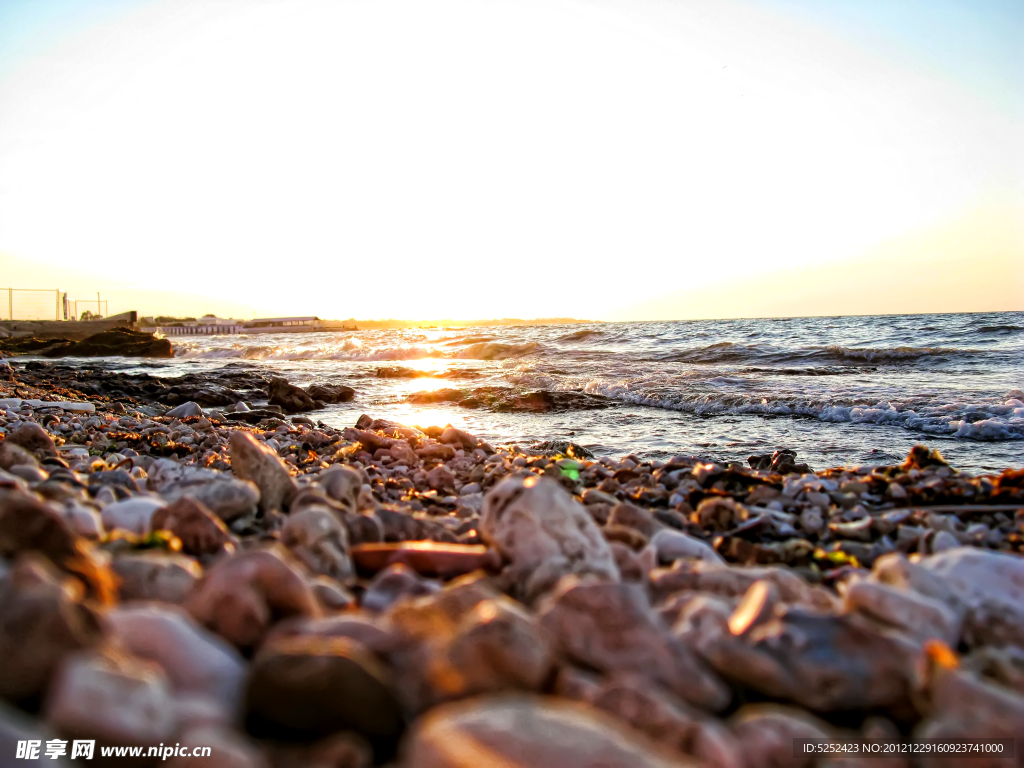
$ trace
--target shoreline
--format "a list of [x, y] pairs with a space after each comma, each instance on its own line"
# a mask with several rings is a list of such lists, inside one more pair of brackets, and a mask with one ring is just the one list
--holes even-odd
[[[667, 461], [586, 458], [571, 443], [551, 444], [545, 452], [490, 444], [451, 426], [410, 427], [367, 415], [341, 430], [265, 407], [240, 412], [183, 401], [172, 409], [82, 393], [41, 379], [34, 384], [0, 381], [0, 539], [8, 561], [0, 571], [0, 641], [31, 674], [0, 682], [0, 696], [35, 718], [18, 733], [49, 730], [119, 743], [201, 743], [243, 754], [246, 766], [308, 764], [327, 749], [347, 749], [355, 767], [386, 762], [420, 768], [431, 751], [473, 742], [513, 716], [525, 723], [494, 749], [511, 757], [525, 747], [551, 750], [562, 727], [585, 735], [573, 749], [629, 753], [631, 765], [666, 765], [689, 759], [725, 766], [773, 764], [792, 758], [791, 738], [1015, 737], [1024, 718], [1024, 470], [969, 477], [920, 446], [900, 465], [809, 470], [791, 451], [757, 458], [757, 469], [680, 456]], [[29, 642], [10, 616], [45, 592], [39, 627], [63, 626], [65, 644]], [[97, 712], [85, 711], [88, 691], [131, 690], [154, 705], [149, 714], [129, 719], [125, 697], [107, 695]], [[298, 671], [303, 664], [318, 670], [328, 689]], [[282, 398], [312, 395], [284, 383]]]

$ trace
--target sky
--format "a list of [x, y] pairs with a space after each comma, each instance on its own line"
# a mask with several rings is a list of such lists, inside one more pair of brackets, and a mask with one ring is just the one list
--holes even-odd
[[248, 317], [315, 314], [325, 318], [431, 318], [554, 317], [629, 320], [965, 311], [1024, 310], [1024, 2], [1010, 0], [393, 0], [0, 0], [0, 287], [60, 288], [73, 298], [103, 296], [111, 312]]

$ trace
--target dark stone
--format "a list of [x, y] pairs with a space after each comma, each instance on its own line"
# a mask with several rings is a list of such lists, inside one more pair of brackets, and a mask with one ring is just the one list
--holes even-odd
[[70, 342], [66, 340], [59, 340], [57, 344], [40, 352], [44, 357], [101, 357], [114, 356], [171, 358], [174, 354], [170, 340], [157, 338], [154, 334], [122, 328], [114, 328], [90, 336], [80, 342]]
[[530, 446], [529, 451], [531, 454], [542, 455], [565, 455], [574, 458], [593, 458], [594, 454], [584, 447], [570, 441], [562, 440], [546, 440]]
[[748, 465], [754, 470], [765, 470], [780, 474], [798, 473], [805, 474], [814, 472], [806, 463], [796, 464], [796, 451], [789, 449], [776, 450], [773, 454], [751, 455], [747, 460]]
[[272, 638], [262, 647], [254, 660], [245, 698], [249, 730], [255, 734], [269, 734], [297, 737], [322, 736], [343, 730], [354, 731], [373, 741], [397, 739], [404, 727], [400, 708], [394, 696], [386, 669], [364, 645], [348, 637], [299, 636]]
[[312, 384], [306, 389], [309, 396], [316, 400], [331, 404], [350, 401], [354, 398], [355, 390], [351, 387], [339, 384]]
[[12, 432], [7, 438], [5, 442], [18, 446], [32, 453], [38, 452], [41, 454], [56, 457], [57, 453], [55, 444], [51, 436], [38, 424], [29, 422], [23, 424]]
[[285, 378], [275, 377], [270, 379], [269, 390], [269, 404], [280, 406], [286, 413], [296, 413], [318, 409], [323, 405], [318, 402], [305, 391], [298, 387], [289, 383]]
[[498, 412], [551, 412], [601, 409], [617, 405], [614, 400], [581, 392], [537, 390], [524, 392], [510, 387], [480, 387], [470, 390], [447, 388], [410, 394], [407, 401], [417, 404], [452, 403], [465, 408], [492, 410]]
[[134, 491], [139, 490], [135, 479], [125, 470], [117, 469], [104, 471], [96, 472], [88, 475], [87, 482], [89, 487], [98, 489], [101, 486], [115, 486]]

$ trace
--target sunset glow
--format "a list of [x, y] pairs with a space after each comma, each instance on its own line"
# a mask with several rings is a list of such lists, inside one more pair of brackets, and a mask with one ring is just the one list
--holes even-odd
[[[29, 31], [0, 57], [0, 245], [5, 285], [57, 288], [109, 298], [111, 311], [378, 318], [466, 318], [572, 316], [599, 320], [1024, 308], [1024, 116], [1019, 93], [964, 66], [962, 74], [914, 53], [912, 27], [903, 43], [876, 44], [796, 4], [531, 1], [212, 3], [195, 0], [97, 3], [92, 15], [45, 35], [32, 25], [33, 3], [12, 3], [5, 26]], [[989, 22], [1013, 40], [1021, 8], [993, 3]], [[994, 70], [1002, 51], [988, 47]]]

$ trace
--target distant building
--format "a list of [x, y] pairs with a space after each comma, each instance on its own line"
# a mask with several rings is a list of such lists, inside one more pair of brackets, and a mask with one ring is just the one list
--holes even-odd
[[270, 333], [293, 332], [313, 332], [323, 330], [324, 324], [320, 318], [314, 316], [304, 317], [259, 318], [246, 323], [242, 333]]
[[205, 317], [197, 320], [188, 320], [176, 321], [167, 325], [156, 326], [154, 330], [166, 336], [236, 334], [244, 332], [244, 321], [229, 318]]

